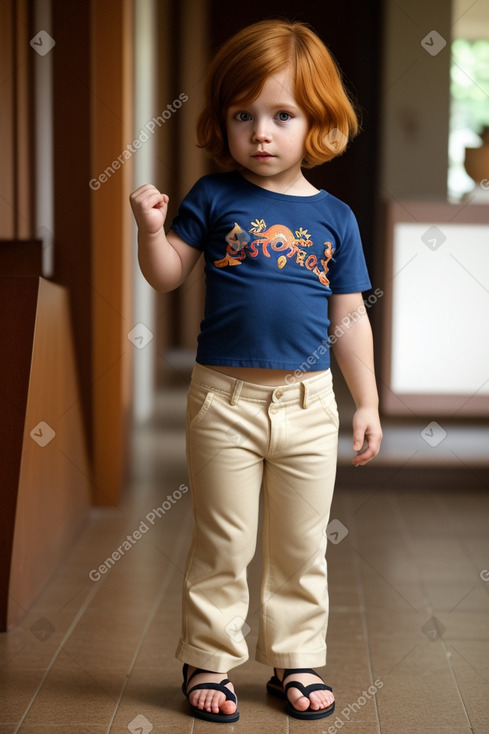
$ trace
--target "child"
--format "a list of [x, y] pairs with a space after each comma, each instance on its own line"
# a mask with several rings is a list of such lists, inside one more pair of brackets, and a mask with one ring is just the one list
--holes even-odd
[[237, 698], [225, 672], [248, 659], [245, 622], [248, 608], [247, 567], [255, 552], [260, 488], [264, 495], [263, 566], [257, 660], [275, 669], [266, 690], [285, 699], [288, 714], [301, 719], [324, 718], [335, 710], [332, 691], [312, 668], [325, 665], [328, 598], [325, 554], [326, 534], [336, 469], [338, 418], [329, 365], [328, 329], [342, 324], [342, 335], [335, 342], [335, 355], [357, 406], [353, 422], [353, 465], [364, 465], [378, 453], [381, 437], [371, 332], [361, 293], [370, 287], [356, 221], [348, 205], [308, 183], [301, 170], [326, 161], [343, 151], [348, 140], [357, 132], [357, 120], [331, 56], [317, 36], [305, 24], [271, 20], [259, 22], [239, 32], [221, 48], [209, 70], [204, 105], [197, 127], [199, 145], [232, 171], [202, 177], [191, 189], [166, 235], [163, 228], [169, 199], [150, 184], [139, 187], [130, 198], [138, 226], [139, 262], [147, 281], [159, 291], [171, 291], [184, 281], [203, 251], [206, 264], [206, 304], [187, 403], [187, 456], [195, 525], [184, 581], [182, 634], [176, 656], [184, 662], [182, 687], [195, 717], [228, 723], [238, 720]]

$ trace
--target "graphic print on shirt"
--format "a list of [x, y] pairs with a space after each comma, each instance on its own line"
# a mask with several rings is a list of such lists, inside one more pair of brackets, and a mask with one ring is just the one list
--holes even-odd
[[240, 265], [246, 257], [254, 258], [258, 256], [271, 257], [270, 250], [281, 253], [277, 260], [277, 267], [282, 270], [289, 262], [312, 271], [323, 285], [328, 286], [329, 282], [327, 275], [329, 262], [333, 256], [333, 247], [331, 241], [323, 242], [324, 250], [323, 259], [318, 260], [317, 256], [306, 249], [314, 244], [308, 231], [302, 227], [294, 233], [285, 225], [275, 224], [267, 228], [264, 219], [256, 219], [246, 232], [237, 222], [225, 237], [227, 244], [224, 258], [213, 261], [216, 267], [221, 268]]

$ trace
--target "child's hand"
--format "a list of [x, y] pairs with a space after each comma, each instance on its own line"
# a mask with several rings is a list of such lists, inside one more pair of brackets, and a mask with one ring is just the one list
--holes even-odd
[[353, 466], [363, 466], [373, 459], [379, 452], [382, 439], [382, 431], [378, 411], [374, 408], [360, 408], [355, 413], [353, 419], [353, 449], [358, 454], [352, 459]]
[[130, 201], [133, 213], [137, 223], [139, 231], [145, 234], [157, 234], [163, 227], [166, 217], [169, 199], [168, 195], [160, 193], [152, 184], [146, 184], [141, 186], [130, 195]]

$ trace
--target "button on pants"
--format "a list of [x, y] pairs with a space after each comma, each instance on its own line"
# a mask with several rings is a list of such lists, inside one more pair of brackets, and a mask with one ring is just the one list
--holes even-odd
[[272, 387], [240, 381], [203, 365], [195, 364], [187, 401], [187, 461], [195, 525], [184, 578], [182, 634], [177, 650], [177, 658], [194, 666], [223, 673], [242, 663], [249, 657], [246, 637], [249, 597], [246, 568], [255, 554], [261, 493], [263, 489], [263, 565], [256, 660], [270, 666], [283, 668], [323, 666], [326, 661], [326, 635], [328, 616], [328, 594], [326, 558], [326, 532], [333, 492], [337, 458], [338, 416], [329, 369], [299, 382], [292, 376], [288, 384]]

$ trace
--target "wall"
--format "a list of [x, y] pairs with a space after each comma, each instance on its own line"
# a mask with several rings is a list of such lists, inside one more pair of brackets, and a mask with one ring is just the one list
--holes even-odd
[[446, 199], [447, 187], [450, 78], [451, 1], [447, 0], [389, 0], [385, 3], [382, 111], [382, 128], [380, 192], [382, 198]]

